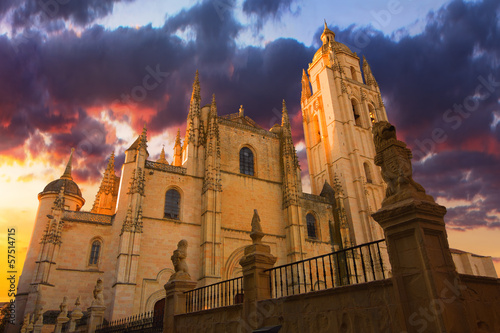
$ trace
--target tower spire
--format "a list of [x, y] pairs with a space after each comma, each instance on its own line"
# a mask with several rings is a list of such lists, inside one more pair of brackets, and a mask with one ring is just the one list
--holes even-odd
[[164, 146], [163, 146], [161, 151], [159, 159], [156, 161], [157, 163], [168, 164], [167, 159], [166, 161], [166, 156], [164, 148]]
[[139, 138], [139, 147], [142, 148], [147, 149], [147, 128], [145, 123], [141, 134]]
[[199, 74], [198, 70], [196, 70], [195, 77], [195, 79], [193, 83], [193, 87], [191, 99], [191, 105], [194, 102], [198, 104], [200, 103], [201, 99], [201, 91], [199, 78]]
[[63, 179], [67, 179], [71, 180], [73, 179], [71, 174], [72, 168], [72, 163], [74, 148], [72, 148], [71, 151], [69, 159], [64, 172], [62, 176], [59, 178]]
[[326, 44], [327, 46], [330, 42], [334, 42], [335, 34], [333, 31], [328, 28], [326, 21], [326, 19], [325, 18], [324, 25], [324, 30], [321, 36], [321, 39], [324, 45]]
[[289, 120], [288, 111], [287, 109], [285, 100], [283, 98], [282, 105], [282, 126], [287, 127], [285, 128], [290, 129], [290, 124]]

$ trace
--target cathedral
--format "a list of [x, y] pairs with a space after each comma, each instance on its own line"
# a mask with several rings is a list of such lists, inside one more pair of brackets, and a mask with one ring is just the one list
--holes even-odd
[[189, 242], [188, 264], [191, 276], [201, 286], [241, 276], [240, 260], [245, 246], [250, 244], [250, 222], [255, 208], [259, 212], [266, 243], [277, 258], [276, 266], [384, 238], [383, 230], [370, 216], [380, 207], [385, 194], [385, 185], [374, 161], [375, 153], [372, 132], [373, 122], [388, 120], [379, 88], [366, 60], [362, 60], [345, 45], [335, 41], [335, 35], [325, 24], [320, 47], [302, 76], [301, 108], [312, 194], [302, 192], [299, 162], [292, 139], [289, 115], [283, 100], [281, 124], [264, 129], [246, 115], [243, 108], [233, 114], [220, 114], [214, 96], [210, 104], [203, 105], [200, 96], [201, 83], [197, 72], [194, 80], [184, 141], [177, 132], [173, 160], [167, 161], [163, 149], [158, 160], [149, 160], [147, 129], [143, 131], [125, 152], [125, 159], [119, 176], [115, 175], [114, 156], [110, 158], [91, 211], [80, 210], [86, 201], [72, 175], [72, 156], [60, 178], [49, 183], [38, 196], [39, 204], [31, 240], [16, 297], [17, 321], [22, 321], [24, 314], [33, 312], [36, 305], [41, 304], [45, 310], [56, 310], [65, 296], [71, 301], [81, 296], [82, 308], [87, 308], [92, 300], [92, 290], [98, 277], [103, 281], [106, 318], [112, 320], [153, 310], [165, 299], [164, 285], [174, 272], [170, 258], [181, 238]]

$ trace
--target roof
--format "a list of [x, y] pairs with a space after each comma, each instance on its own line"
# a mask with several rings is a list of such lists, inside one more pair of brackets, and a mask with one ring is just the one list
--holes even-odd
[[478, 255], [476, 254], [461, 250], [452, 248], [450, 248], [450, 252], [452, 253], [459, 254], [471, 254], [472, 256], [481, 257], [488, 257], [486, 256]]
[[78, 186], [73, 180], [69, 179], [65, 179], [61, 178], [53, 181], [48, 184], [41, 193], [46, 193], [50, 192], [59, 193], [62, 187], [64, 186], [64, 194], [71, 194], [76, 195], [82, 197], [82, 195], [81, 191]]
[[218, 118], [228, 119], [227, 120], [245, 125], [246, 125], [260, 129], [264, 129], [262, 127], [258, 125], [255, 121], [250, 118], [246, 116], [240, 116], [239, 113], [231, 113], [233, 114], [223, 115]]

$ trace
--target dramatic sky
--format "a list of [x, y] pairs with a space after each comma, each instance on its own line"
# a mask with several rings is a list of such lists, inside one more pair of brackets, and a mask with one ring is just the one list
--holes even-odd
[[[286, 99], [293, 121], [293, 134], [303, 169], [307, 168], [300, 112], [301, 71], [307, 67], [318, 47], [324, 18], [336, 35], [336, 39], [367, 59], [380, 86], [390, 121], [397, 126], [399, 139], [405, 140], [414, 152], [414, 178], [448, 210], [446, 217], [451, 246], [476, 253], [496, 257], [497, 267], [500, 250], [496, 243], [500, 236], [500, 3], [496, 0], [469, 1], [421, 0], [332, 1], [314, 0], [208, 0], [201, 1], [118, 0], [0, 0], [0, 220], [3, 252], [7, 227], [17, 227], [18, 265], [22, 264], [38, 203], [37, 195], [47, 183], [60, 176], [72, 147], [76, 148], [73, 174], [87, 202], [83, 209], [90, 209], [108, 156], [115, 151], [118, 171], [125, 151], [146, 123], [148, 128], [150, 158], [155, 160], [164, 144], [170, 161], [176, 129], [184, 130], [194, 72], [199, 68], [203, 103], [209, 103], [211, 94], [216, 93], [219, 114], [234, 113], [242, 103], [246, 114], [268, 129], [279, 119], [281, 100]], [[308, 178], [303, 178], [304, 187], [308, 189]]]

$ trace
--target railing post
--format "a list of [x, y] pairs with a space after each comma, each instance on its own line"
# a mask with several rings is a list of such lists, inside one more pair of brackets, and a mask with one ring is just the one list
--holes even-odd
[[87, 308], [89, 315], [88, 323], [87, 328], [87, 333], [94, 333], [97, 326], [102, 324], [104, 320], [104, 313], [106, 309], [104, 304], [103, 291], [103, 282], [101, 278], [98, 278], [95, 286], [93, 292], [93, 300], [90, 307]]
[[394, 127], [385, 121], [374, 124], [373, 132], [376, 150], [375, 163], [381, 167], [383, 176], [388, 185], [387, 195], [382, 204], [382, 208], [371, 216], [384, 228], [395, 290], [396, 301], [403, 311], [401, 320], [407, 332], [471, 332], [464, 304], [461, 284], [450, 253], [444, 219], [446, 208], [435, 203], [432, 197], [426, 194], [424, 188], [412, 179], [411, 152], [403, 142], [397, 140]]
[[244, 251], [245, 256], [239, 262], [243, 270], [243, 287], [244, 291], [243, 314], [245, 320], [252, 329], [257, 329], [260, 323], [258, 319], [257, 302], [263, 300], [271, 298], [270, 281], [270, 273], [265, 271], [273, 267], [277, 258], [272, 255], [269, 246], [261, 243], [261, 240], [264, 235], [261, 230], [260, 225], [260, 220], [255, 209], [254, 216], [252, 222], [252, 228], [251, 237], [254, 243], [246, 247]]
[[178, 249], [175, 250], [171, 258], [175, 269], [175, 273], [170, 278], [168, 282], [164, 286], [166, 293], [164, 316], [164, 322], [163, 333], [175, 333], [175, 325], [174, 316], [177, 315], [186, 313], [186, 296], [185, 292], [193, 289], [197, 286], [197, 281], [192, 281], [187, 269], [187, 265], [185, 261], [187, 254], [187, 241], [181, 240], [178, 244]]

